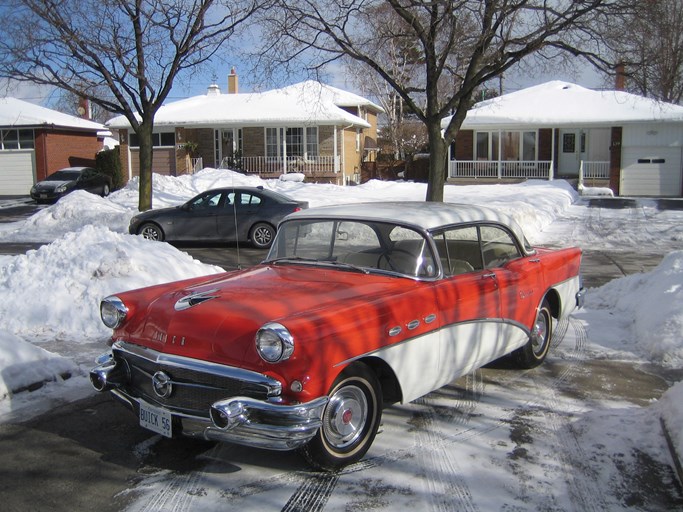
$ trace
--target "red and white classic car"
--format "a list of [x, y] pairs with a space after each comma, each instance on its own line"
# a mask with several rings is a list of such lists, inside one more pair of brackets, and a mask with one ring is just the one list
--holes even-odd
[[90, 376], [96, 390], [108, 390], [137, 415], [142, 426], [165, 436], [186, 435], [276, 450], [300, 449], [314, 467], [332, 470], [361, 459], [374, 441], [384, 406], [409, 402], [505, 355], [523, 369], [540, 365], [549, 350], [554, 323], [581, 305], [580, 248], [553, 250], [530, 247], [515, 220], [490, 209], [475, 206], [434, 203], [375, 203], [314, 208], [291, 214], [281, 224], [266, 261], [249, 269], [160, 285], [107, 297], [101, 304], [102, 319], [113, 331], [111, 350], [102, 356]]

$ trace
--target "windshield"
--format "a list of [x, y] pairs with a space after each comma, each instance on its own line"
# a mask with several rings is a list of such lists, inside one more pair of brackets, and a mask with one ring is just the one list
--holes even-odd
[[45, 181], [73, 181], [77, 180], [80, 176], [80, 171], [66, 171], [62, 170], [54, 173], [48, 176]]
[[415, 277], [436, 277], [437, 269], [429, 245], [424, 235], [412, 229], [393, 224], [347, 220], [292, 220], [281, 224], [266, 262], [286, 262], [335, 265]]

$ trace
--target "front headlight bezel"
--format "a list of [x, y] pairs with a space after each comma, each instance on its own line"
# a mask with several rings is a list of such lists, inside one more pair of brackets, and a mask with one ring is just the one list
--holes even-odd
[[128, 309], [121, 299], [117, 296], [109, 296], [102, 300], [100, 306], [100, 313], [101, 319], [106, 326], [110, 328], [115, 329], [121, 325], [122, 325], [126, 318], [128, 313]]
[[294, 339], [290, 332], [283, 325], [276, 322], [268, 322], [261, 327], [257, 332], [255, 336], [255, 344], [257, 352], [262, 359], [269, 363], [279, 363], [285, 361], [290, 358], [294, 351]]

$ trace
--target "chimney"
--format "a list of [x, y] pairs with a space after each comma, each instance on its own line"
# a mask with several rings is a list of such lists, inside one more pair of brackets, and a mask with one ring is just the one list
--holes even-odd
[[79, 97], [77, 111], [80, 117], [87, 120], [90, 120], [92, 115], [90, 105], [89, 99], [83, 97]]
[[625, 67], [623, 62], [621, 62], [616, 65], [615, 86], [615, 90], [620, 91], [625, 91], [625, 81], [626, 77], [625, 72]]
[[233, 66], [228, 77], [228, 94], [238, 94], [238, 76], [236, 73], [235, 67]]

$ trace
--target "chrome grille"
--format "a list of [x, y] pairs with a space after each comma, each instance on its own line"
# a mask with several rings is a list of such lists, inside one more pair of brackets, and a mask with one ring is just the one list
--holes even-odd
[[[131, 396], [176, 412], [209, 418], [209, 407], [216, 401], [237, 396], [264, 400], [279, 394], [280, 388], [279, 382], [257, 373], [176, 356], [170, 356], [154, 351], [122, 342], [116, 342], [112, 351], [117, 364], [125, 364], [128, 370], [129, 379], [127, 384], [121, 387], [122, 391]], [[152, 379], [155, 373], [160, 371], [169, 376], [173, 387], [172, 393], [166, 398], [158, 396], [154, 391]]]

